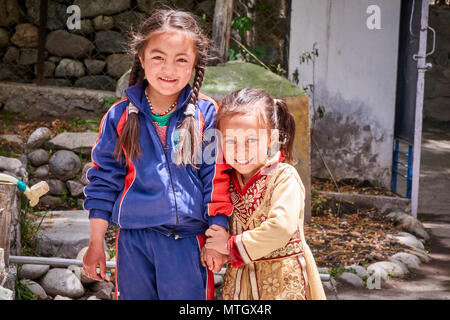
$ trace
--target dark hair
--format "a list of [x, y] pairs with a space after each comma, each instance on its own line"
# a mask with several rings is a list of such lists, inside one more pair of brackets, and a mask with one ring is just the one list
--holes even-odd
[[280, 99], [274, 97], [262, 89], [245, 88], [245, 89], [234, 91], [222, 99], [219, 104], [219, 110], [216, 116], [215, 123], [216, 128], [220, 129], [220, 122], [223, 118], [238, 115], [254, 114], [257, 113], [261, 121], [269, 128], [279, 130], [279, 142], [280, 150], [284, 151], [285, 155], [285, 162], [292, 164], [296, 163], [294, 148], [295, 130], [296, 127], [294, 118], [288, 109], [286, 102]]
[[[188, 33], [192, 36], [197, 53], [197, 57], [195, 65], [195, 75], [193, 83], [193, 91], [189, 102], [195, 106], [197, 103], [199, 91], [202, 84], [207, 60], [208, 60], [209, 42], [208, 38], [204, 34], [199, 23], [193, 15], [187, 12], [174, 10], [157, 10], [149, 18], [144, 21], [137, 32], [131, 32], [130, 54], [134, 55], [134, 60], [129, 79], [129, 86], [132, 86], [144, 79], [145, 73], [139, 59], [147, 45], [148, 41], [153, 33], [172, 28], [181, 30]], [[199, 143], [199, 135], [197, 122], [192, 115], [187, 115], [182, 123], [179, 127], [180, 133], [177, 149], [177, 154], [176, 163], [193, 164], [198, 153]], [[117, 159], [121, 159], [123, 151], [129, 159], [141, 157], [141, 152], [138, 141], [140, 125], [137, 113], [129, 113], [121, 135], [114, 151], [116, 155]], [[193, 145], [195, 150], [190, 150]]]

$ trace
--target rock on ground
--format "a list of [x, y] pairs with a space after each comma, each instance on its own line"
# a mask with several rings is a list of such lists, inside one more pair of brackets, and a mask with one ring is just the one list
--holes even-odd
[[17, 159], [0, 156], [0, 171], [8, 171], [16, 175], [20, 175], [23, 165], [21, 161]]
[[47, 163], [49, 159], [49, 155], [48, 152], [43, 149], [36, 149], [28, 154], [28, 158], [33, 166], [38, 167], [42, 165]]
[[40, 285], [36, 282], [32, 280], [27, 279], [23, 279], [19, 282], [22, 284], [26, 285], [30, 291], [40, 299], [47, 299], [47, 295], [45, 291], [42, 287], [41, 285]]
[[61, 149], [70, 150], [77, 153], [81, 152], [84, 155], [90, 155], [92, 147], [96, 141], [98, 137], [98, 133], [92, 132], [84, 132], [80, 133], [76, 132], [63, 132], [52, 139], [47, 143], [50, 148], [55, 149]]
[[66, 150], [61, 150], [54, 153], [50, 159], [49, 164], [51, 173], [57, 178], [63, 181], [66, 181], [74, 178], [76, 174], [80, 171], [81, 167], [81, 162], [78, 156], [74, 152]]
[[44, 143], [45, 142], [51, 138], [51, 132], [49, 128], [45, 127], [41, 127], [37, 129], [29, 136], [29, 137], [26, 145], [29, 150], [34, 149], [41, 147]]
[[345, 272], [340, 275], [336, 277], [337, 280], [351, 285], [355, 287], [360, 287], [360, 288], [364, 287], [364, 283], [362, 279], [357, 275], [349, 272]]
[[19, 274], [19, 278], [22, 279], [26, 279], [33, 280], [37, 279], [47, 273], [50, 268], [49, 265], [26, 264], [24, 264], [20, 270]]
[[42, 236], [38, 244], [42, 254], [46, 256], [52, 256], [56, 254], [63, 258], [75, 258], [80, 250], [89, 245], [90, 229], [88, 215], [88, 211], [84, 210], [75, 210], [73, 211], [57, 211], [49, 212], [42, 222], [41, 232]]
[[402, 212], [391, 212], [387, 217], [391, 218], [397, 221], [405, 228], [409, 231], [418, 236], [426, 240], [429, 240], [430, 238], [429, 234], [426, 231], [422, 223], [418, 220], [410, 215], [406, 214]]
[[397, 260], [405, 264], [408, 269], [419, 269], [420, 267], [421, 262], [419, 258], [415, 255], [410, 253], [403, 252], [399, 252], [391, 257], [391, 259]]
[[53, 300], [74, 300], [70, 298], [69, 297], [65, 297], [60, 295], [56, 295]]
[[87, 171], [94, 166], [92, 162], [89, 162], [84, 165], [81, 175], [80, 180], [84, 185], [87, 185], [89, 182], [87, 178]]
[[47, 294], [53, 296], [60, 295], [72, 298], [78, 298], [84, 295], [84, 288], [82, 284], [78, 278], [70, 270], [61, 268], [54, 268], [49, 270], [49, 271], [40, 281], [41, 286], [43, 287]]
[[421, 249], [424, 250], [424, 246], [422, 242], [412, 235], [404, 232], [400, 232], [399, 234], [393, 236], [399, 243], [408, 247]]
[[81, 183], [76, 181], [70, 180], [66, 182], [66, 184], [70, 192], [70, 193], [73, 197], [77, 197], [83, 194], [84, 185]]
[[428, 254], [424, 252], [425, 251], [419, 249], [415, 250], [411, 249], [405, 249], [404, 251], [407, 253], [413, 254], [419, 258], [421, 262], [426, 263], [430, 262], [431, 260], [431, 259], [428, 255]]
[[371, 274], [375, 273], [379, 273], [382, 279], [387, 280], [389, 274], [393, 275], [395, 277], [403, 277], [405, 274], [403, 269], [395, 263], [387, 261], [381, 261], [370, 265], [367, 269], [370, 275]]
[[357, 265], [353, 265], [345, 267], [346, 270], [351, 269], [355, 270], [357, 276], [361, 277], [365, 277], [370, 275], [369, 274], [365, 268], [361, 266]]
[[0, 287], [0, 300], [13, 300], [14, 296], [13, 291], [5, 288], [1, 286]]

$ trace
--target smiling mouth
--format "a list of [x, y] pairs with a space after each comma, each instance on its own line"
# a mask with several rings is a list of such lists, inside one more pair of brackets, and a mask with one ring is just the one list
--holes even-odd
[[250, 164], [253, 159], [242, 161], [236, 160], [235, 158], [235, 163], [241, 165], [245, 165]]
[[159, 77], [159, 79], [165, 82], [171, 83], [176, 82], [176, 79], [163, 77]]

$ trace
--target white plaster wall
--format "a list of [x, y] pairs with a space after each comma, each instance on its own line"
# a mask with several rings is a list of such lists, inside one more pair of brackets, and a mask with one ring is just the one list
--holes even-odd
[[[312, 63], [300, 65], [299, 57], [303, 52], [311, 50], [316, 41], [319, 52], [315, 68], [316, 107], [322, 104], [325, 108], [325, 117], [317, 122], [315, 129], [315, 136], [328, 163], [337, 178], [355, 178], [377, 180], [386, 186], [390, 185], [392, 161], [392, 149], [395, 113], [395, 105], [401, 0], [293, 0], [292, 5], [289, 68], [291, 75], [297, 68], [300, 75], [300, 88], [313, 82]], [[370, 15], [366, 9], [371, 5], [377, 5], [381, 11], [381, 30], [369, 30], [366, 23]], [[314, 147], [312, 160], [314, 176], [328, 176]]]

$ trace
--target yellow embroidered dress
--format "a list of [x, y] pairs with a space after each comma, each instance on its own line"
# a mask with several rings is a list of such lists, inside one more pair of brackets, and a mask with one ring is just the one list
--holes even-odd
[[262, 170], [244, 185], [238, 173], [232, 171], [230, 187], [231, 198], [234, 209], [229, 225], [230, 237], [228, 244], [230, 261], [224, 279], [223, 300], [269, 300], [280, 299], [285, 300], [326, 299], [314, 259], [303, 235], [304, 187], [295, 168], [288, 164], [279, 162], [271, 167]]

